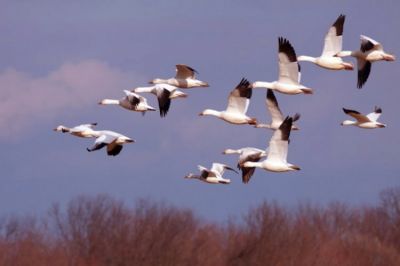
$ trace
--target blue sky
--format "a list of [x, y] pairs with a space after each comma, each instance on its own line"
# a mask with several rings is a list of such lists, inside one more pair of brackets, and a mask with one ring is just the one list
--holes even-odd
[[[193, 209], [206, 219], [223, 220], [230, 216], [240, 216], [249, 208], [265, 200], [272, 200], [291, 207], [303, 202], [323, 204], [333, 201], [341, 201], [359, 205], [376, 203], [382, 189], [399, 185], [400, 156], [397, 134], [400, 130], [398, 99], [400, 95], [396, 80], [400, 68], [398, 61], [373, 63], [371, 76], [362, 90], [356, 88], [356, 71], [328, 71], [306, 62], [302, 63], [302, 83], [316, 90], [314, 95], [277, 95], [282, 111], [288, 114], [299, 112], [302, 116], [298, 124], [301, 130], [292, 134], [288, 160], [302, 168], [300, 172], [279, 174], [258, 170], [248, 185], [241, 184], [239, 175], [227, 173], [233, 184], [227, 186], [214, 186], [182, 178], [188, 173], [195, 171], [198, 164], [209, 166], [215, 161], [235, 166], [237, 157], [221, 155], [223, 149], [250, 146], [265, 148], [272, 132], [247, 126], [234, 126], [212, 117], [199, 117], [198, 113], [207, 108], [221, 110], [225, 108], [228, 93], [241, 79], [273, 81], [277, 76], [277, 37], [287, 37], [299, 54], [318, 56], [322, 50], [323, 39], [329, 27], [341, 13], [347, 15], [344, 30], [344, 50], [359, 49], [359, 35], [364, 34], [381, 42], [387, 51], [398, 55], [400, 20], [397, 15], [400, 5], [397, 1], [356, 1], [291, 3], [287, 1], [227, 1], [86, 1], [2, 1], [0, 11], [0, 30], [3, 36], [0, 41], [0, 126], [1, 160], [0, 214], [40, 214], [55, 202], [64, 203], [78, 195], [109, 194], [131, 205], [139, 198], [147, 198]], [[157, 113], [149, 113], [144, 116], [112, 106], [101, 107], [96, 104], [101, 98], [121, 98], [124, 90], [144, 85], [152, 78], [173, 76], [177, 63], [190, 65], [199, 72], [199, 79], [209, 82], [211, 87], [188, 90], [189, 97], [173, 101], [167, 117], [161, 119]], [[98, 128], [114, 130], [133, 138], [137, 142], [126, 146], [116, 158], [107, 157], [104, 150], [88, 154], [86, 150], [94, 141], [56, 133], [51, 129], [60, 124], [69, 126], [98, 121]], [[380, 120], [388, 125], [386, 129], [368, 130], [339, 126], [347, 118], [340, 108], [344, 107], [370, 113], [376, 104], [383, 108]], [[265, 89], [255, 89], [248, 114], [266, 122], [270, 119], [265, 107]], [[147, 95], [150, 105], [157, 106], [153, 95]]]

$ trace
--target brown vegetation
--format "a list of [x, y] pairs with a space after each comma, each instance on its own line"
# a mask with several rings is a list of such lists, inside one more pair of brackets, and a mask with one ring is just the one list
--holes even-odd
[[229, 222], [224, 225], [206, 222], [197, 218], [191, 211], [143, 201], [138, 202], [135, 208], [127, 208], [120, 202], [103, 195], [92, 198], [80, 197], [70, 202], [64, 212], [55, 204], [45, 219], [40, 220], [30, 217], [11, 217], [0, 221], [0, 265], [20, 266], [29, 265], [69, 266], [126, 265], [299, 265], [338, 265], [342, 266], [351, 265], [400, 265], [400, 188], [386, 190], [382, 193], [380, 205], [372, 207], [353, 208], [337, 203], [322, 208], [308, 205], [301, 205], [295, 210], [289, 210], [276, 204], [265, 203], [249, 212], [241, 222]]

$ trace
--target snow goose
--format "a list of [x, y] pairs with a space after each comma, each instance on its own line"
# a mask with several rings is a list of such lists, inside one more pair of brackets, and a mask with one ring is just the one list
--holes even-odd
[[263, 150], [251, 147], [244, 147], [246, 148], [236, 149], [225, 149], [223, 153], [224, 154], [239, 154], [239, 157], [237, 165], [238, 169], [242, 171], [242, 182], [247, 184], [250, 180], [255, 171], [255, 167], [244, 167], [244, 163], [249, 162], [247, 161], [254, 162], [258, 162], [259, 160], [267, 155], [265, 150]]
[[181, 88], [205, 87], [209, 87], [209, 83], [198, 80], [195, 78], [195, 74], [198, 73], [196, 70], [186, 65], [182, 64], [178, 64], [177, 66], [176, 64], [176, 75], [174, 78], [164, 79], [156, 78], [149, 82], [151, 84], [163, 84], [161, 83], [172, 85]]
[[[268, 110], [271, 115], [272, 121], [270, 124], [258, 124], [254, 127], [259, 128], [267, 128], [275, 130], [277, 130], [282, 123], [284, 119], [284, 118], [280, 109], [276, 98], [272, 90], [268, 88], [266, 96], [266, 105]], [[293, 122], [297, 121], [300, 117], [300, 114], [296, 113], [293, 117]], [[292, 130], [297, 130], [299, 129], [296, 125], [292, 124]]]
[[386, 127], [386, 124], [381, 123], [377, 121], [380, 116], [382, 112], [382, 109], [376, 106], [373, 112], [367, 115], [362, 114], [357, 111], [343, 108], [343, 110], [346, 114], [351, 116], [356, 119], [356, 121], [346, 120], [341, 123], [341, 125], [353, 125], [362, 128], [371, 129], [378, 128], [382, 128]]
[[228, 184], [232, 181], [230, 179], [226, 179], [222, 177], [223, 174], [225, 170], [229, 170], [233, 171], [237, 173], [237, 171], [236, 171], [230, 167], [224, 164], [218, 163], [213, 163], [211, 168], [210, 170], [200, 165], [199, 164], [198, 168], [200, 171], [200, 175], [198, 175], [191, 173], [185, 176], [185, 178], [192, 179], [198, 179], [204, 182], [214, 184]]
[[267, 159], [260, 162], [253, 162], [249, 161], [244, 163], [243, 167], [257, 167], [266, 170], [274, 172], [284, 172], [289, 171], [300, 170], [300, 167], [289, 163], [287, 161], [289, 138], [292, 125], [292, 118], [287, 116], [280, 126], [278, 130], [275, 131], [270, 140], [269, 145]]
[[72, 135], [84, 138], [87, 138], [96, 137], [96, 131], [93, 130], [93, 128], [98, 124], [96, 123], [91, 123], [89, 124], [84, 124], [76, 126], [71, 128], [61, 125], [57, 126], [54, 130], [54, 131], [66, 133], [70, 133]]
[[126, 96], [123, 98], [119, 100], [111, 99], [104, 99], [99, 102], [100, 105], [118, 105], [128, 110], [140, 112], [144, 115], [146, 111], [156, 111], [156, 109], [147, 104], [147, 99], [140, 95], [136, 93], [128, 91], [129, 90], [124, 90], [124, 92]]
[[360, 37], [361, 41], [361, 45], [360, 50], [356, 51], [343, 51], [337, 54], [341, 57], [347, 56], [351, 56], [357, 58], [358, 76], [357, 87], [360, 88], [365, 84], [369, 76], [371, 69], [371, 63], [374, 62], [383, 60], [386, 61], [395, 61], [395, 56], [387, 53], [383, 50], [383, 46], [378, 42], [366, 36], [362, 35]]
[[200, 113], [201, 116], [208, 115], [215, 116], [227, 122], [234, 124], [249, 124], [254, 125], [257, 123], [256, 118], [251, 118], [246, 115], [247, 110], [249, 105], [252, 92], [249, 81], [243, 78], [240, 82], [230, 93], [228, 100], [228, 105], [225, 111], [218, 111], [210, 109], [207, 109]]
[[187, 94], [182, 92], [178, 90], [178, 87], [167, 84], [155, 84], [157, 85], [146, 87], [138, 87], [132, 90], [132, 92], [137, 93], [141, 93], [143, 92], [155, 94], [158, 100], [160, 115], [161, 117], [165, 117], [170, 107], [171, 101], [171, 99], [179, 98], [183, 98], [187, 97]]
[[325, 41], [322, 53], [320, 57], [300, 56], [298, 57], [298, 61], [307, 61], [312, 62], [319, 66], [327, 69], [336, 70], [353, 70], [353, 66], [351, 63], [343, 62], [342, 58], [335, 56], [342, 51], [343, 28], [345, 20], [345, 15], [340, 15], [330, 28], [328, 32], [325, 37]]
[[123, 147], [122, 145], [126, 143], [132, 143], [135, 141], [134, 140], [128, 137], [116, 132], [107, 130], [103, 130], [101, 131], [96, 131], [96, 139], [93, 147], [91, 148], [87, 148], [87, 151], [91, 152], [97, 150], [101, 149], [106, 146], [107, 146], [107, 154], [110, 156], [115, 156], [119, 154]]
[[253, 88], [257, 87], [273, 89], [285, 94], [297, 94], [302, 93], [307, 94], [311, 94], [313, 93], [312, 89], [306, 87], [300, 84], [300, 66], [297, 60], [296, 54], [294, 49], [288, 40], [279, 36], [278, 41], [279, 47], [278, 51], [279, 65], [279, 77], [278, 81], [270, 82], [255, 81], [252, 85]]

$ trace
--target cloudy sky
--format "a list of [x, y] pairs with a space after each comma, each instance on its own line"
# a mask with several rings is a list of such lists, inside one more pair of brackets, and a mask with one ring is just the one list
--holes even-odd
[[[299, 112], [302, 116], [298, 124], [301, 130], [292, 134], [288, 161], [300, 166], [302, 171], [289, 173], [274, 173], [258, 170], [248, 185], [241, 184], [240, 176], [228, 171], [225, 177], [233, 179], [230, 186], [218, 186], [182, 179], [187, 173], [197, 171], [198, 163], [207, 167], [213, 162], [220, 162], [235, 166], [238, 158], [221, 154], [224, 149], [250, 146], [265, 148], [271, 135], [270, 131], [244, 126], [234, 126], [212, 117], [198, 117], [204, 108], [225, 109], [228, 92], [242, 79], [272, 81], [277, 78], [277, 38], [282, 35], [290, 40], [297, 53], [316, 56], [321, 53], [324, 35], [339, 14], [345, 13], [344, 50], [359, 49], [359, 35], [364, 34], [381, 42], [387, 51], [398, 55], [400, 20], [397, 13], [400, 7], [399, 1], [361, 1], [337, 1], [330, 3], [310, 0], [300, 4], [287, 1], [178, 1], [17, 1], [5, 0], [0, 2], [0, 143], [0, 214], [42, 214], [54, 201], [63, 204], [78, 195], [93, 195], [107, 193], [131, 206], [139, 197], [193, 209], [206, 219], [223, 220], [230, 216], [239, 217], [249, 208], [269, 199], [290, 207], [305, 202], [319, 204], [340, 201], [356, 205], [377, 203], [381, 189], [400, 185], [400, 155], [398, 135], [400, 128], [398, 99], [400, 95], [396, 77], [400, 72], [399, 61], [373, 63], [371, 76], [362, 90], [356, 89], [356, 71], [328, 71], [306, 62], [302, 63], [302, 83], [315, 89], [314, 95], [277, 95], [282, 111], [288, 114]], [[190, 65], [199, 72], [199, 79], [209, 82], [211, 87], [190, 89], [188, 98], [173, 101], [167, 117], [162, 118], [155, 112], [142, 115], [113, 106], [97, 106], [101, 98], [122, 98], [123, 90], [145, 85], [152, 78], [174, 76], [177, 63]], [[104, 150], [88, 153], [85, 148], [93, 145], [93, 139], [82, 139], [52, 131], [59, 124], [70, 126], [98, 121], [98, 128], [114, 130], [135, 139], [137, 143], [126, 145], [119, 156], [109, 158]], [[339, 123], [348, 118], [342, 111], [342, 106], [368, 114], [376, 105], [382, 107], [383, 113], [380, 120], [388, 125], [386, 129], [367, 130], [351, 127], [341, 127]], [[265, 107], [265, 89], [255, 89], [248, 114], [266, 122], [270, 119]], [[146, 95], [151, 105], [157, 106], [154, 95]]]

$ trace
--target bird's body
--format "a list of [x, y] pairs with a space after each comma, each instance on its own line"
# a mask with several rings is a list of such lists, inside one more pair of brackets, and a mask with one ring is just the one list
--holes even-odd
[[290, 42], [284, 38], [280, 37], [278, 40], [279, 47], [278, 51], [279, 65], [279, 80], [272, 82], [257, 81], [252, 84], [252, 89], [257, 87], [270, 89], [278, 91], [282, 93], [291, 95], [303, 93], [306, 94], [311, 94], [313, 93], [312, 89], [306, 87], [300, 83], [300, 79], [301, 75], [300, 70], [300, 66], [297, 60], [296, 54], [294, 49]]
[[256, 124], [256, 119], [247, 116], [246, 114], [250, 101], [252, 93], [252, 89], [250, 88], [250, 84], [247, 80], [243, 78], [240, 82], [230, 94], [228, 98], [228, 105], [225, 111], [218, 111], [210, 109], [206, 109], [199, 115], [208, 115], [215, 116], [229, 123], [234, 124]]
[[132, 111], [142, 112], [143, 114], [147, 111], [155, 111], [156, 109], [147, 104], [147, 99], [142, 96], [137, 94], [138, 93], [131, 92], [127, 90], [123, 90], [126, 95], [125, 97], [119, 100], [111, 99], [104, 99], [99, 102], [100, 105], [118, 105], [124, 108], [125, 109]]
[[182, 92], [178, 90], [178, 87], [167, 84], [157, 84], [153, 86], [143, 87], [138, 87], [132, 90], [132, 92], [137, 93], [150, 93], [154, 94], [157, 98], [159, 106], [160, 115], [161, 117], [165, 117], [169, 110], [171, 102], [171, 99], [180, 98], [186, 98], [187, 94]]
[[366, 129], [384, 128], [387, 125], [377, 121], [377, 120], [380, 116], [382, 112], [382, 109], [376, 106], [374, 112], [371, 113], [367, 115], [363, 115], [357, 111], [343, 108], [343, 110], [346, 114], [351, 116], [356, 119], [356, 121], [348, 120], [343, 121], [340, 125], [351, 125]]
[[209, 87], [208, 83], [206, 82], [201, 81], [195, 78], [196, 70], [186, 65], [181, 64], [177, 64], [179, 65], [176, 65], [176, 76], [172, 78], [166, 79], [162, 79], [158, 78], [153, 80], [148, 83], [153, 84], [167, 84], [178, 87], [179, 88], [184, 88], [205, 87]]
[[107, 154], [111, 156], [115, 156], [119, 154], [123, 147], [122, 145], [126, 143], [132, 143], [135, 141], [134, 140], [128, 137], [116, 132], [108, 130], [103, 130], [99, 131], [96, 131], [96, 139], [93, 147], [92, 148], [88, 148], [86, 149], [90, 152], [101, 149], [104, 147], [107, 147]]
[[342, 49], [343, 28], [345, 20], [345, 15], [340, 15], [330, 28], [328, 32], [325, 37], [324, 47], [321, 56], [317, 57], [303, 56], [299, 56], [297, 61], [308, 61], [313, 63], [323, 68], [333, 70], [353, 70], [353, 64], [345, 62], [341, 58], [336, 56]]
[[246, 148], [236, 149], [228, 149], [224, 150], [223, 154], [239, 154], [239, 158], [238, 161], [237, 166], [242, 172], [242, 182], [247, 184], [250, 180], [255, 171], [255, 167], [245, 167], [244, 164], [249, 161], [252, 162], [258, 162], [259, 160], [267, 155], [265, 150], [262, 150], [257, 148], [249, 147], [244, 147]]
[[[254, 127], [259, 128], [268, 128], [274, 130], [280, 129], [279, 128], [282, 123], [284, 119], [284, 117], [280, 109], [276, 98], [272, 90], [268, 88], [266, 95], [266, 103], [267, 109], [271, 116], [272, 120], [270, 124], [258, 124]], [[300, 114], [296, 113], [293, 118], [293, 122], [298, 120], [300, 118]], [[297, 130], [299, 129], [296, 125], [292, 124], [292, 130]]]
[[360, 37], [361, 41], [361, 45], [360, 50], [354, 51], [343, 51], [337, 54], [341, 57], [348, 56], [356, 57], [357, 61], [358, 75], [357, 87], [360, 88], [365, 84], [369, 76], [371, 70], [371, 66], [372, 62], [381, 61], [395, 61], [395, 56], [391, 54], [387, 53], [383, 50], [383, 46], [378, 42], [366, 36], [362, 35]]
[[61, 125], [57, 126], [54, 130], [55, 131], [66, 133], [70, 133], [72, 135], [79, 137], [85, 138], [89, 138], [96, 137], [96, 132], [98, 132], [92, 129], [98, 124], [96, 123], [92, 123], [90, 124], [84, 124], [76, 126], [71, 128]]
[[231, 180], [223, 178], [223, 174], [225, 170], [229, 170], [233, 171], [237, 173], [235, 170], [228, 166], [224, 164], [217, 163], [213, 163], [211, 169], [208, 169], [200, 165], [199, 164], [198, 168], [200, 172], [200, 175], [198, 175], [191, 173], [185, 176], [185, 178], [192, 179], [197, 179], [204, 182], [212, 184], [230, 184]]
[[282, 123], [278, 130], [276, 130], [270, 140], [267, 154], [267, 159], [260, 162], [248, 162], [244, 163], [244, 167], [257, 167], [266, 170], [274, 172], [283, 172], [299, 170], [301, 169], [297, 166], [287, 162], [288, 147], [289, 143], [289, 138], [292, 125], [292, 118], [287, 116]]

